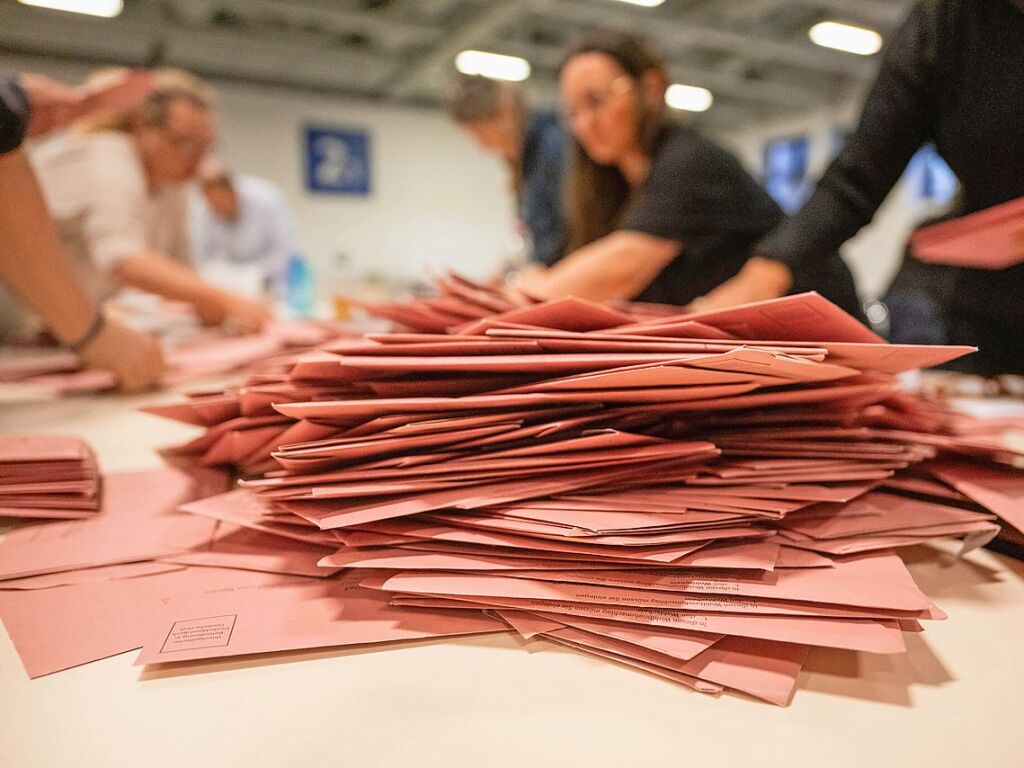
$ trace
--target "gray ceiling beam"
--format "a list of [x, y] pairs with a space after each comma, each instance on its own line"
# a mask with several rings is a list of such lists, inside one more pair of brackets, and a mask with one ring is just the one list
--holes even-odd
[[532, 4], [531, 0], [501, 0], [487, 3], [484, 7], [442, 38], [435, 46], [406, 66], [385, 88], [387, 95], [399, 99], [407, 98], [415, 94], [421, 87], [423, 79], [435, 73], [440, 73], [450, 68], [454, 56], [462, 50], [479, 46], [499, 32], [501, 28], [521, 17]]
[[533, 9], [544, 16], [566, 22], [598, 27], [610, 26], [655, 40], [666, 54], [671, 55], [672, 51], [687, 48], [698, 48], [724, 51], [743, 58], [783, 63], [815, 71], [865, 79], [875, 72], [875, 63], [868, 59], [818, 48], [808, 41], [798, 43], [694, 24], [667, 18], [654, 12], [645, 13], [644, 9], [620, 7], [612, 3], [594, 3], [583, 0], [533, 0]]

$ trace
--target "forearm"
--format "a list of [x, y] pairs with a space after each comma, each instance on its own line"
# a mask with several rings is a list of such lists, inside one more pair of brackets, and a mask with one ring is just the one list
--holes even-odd
[[828, 257], [870, 221], [902, 174], [910, 158], [932, 134], [935, 118], [936, 62], [940, 55], [937, 15], [940, 9], [937, 3], [930, 6], [917, 6], [886, 48], [879, 73], [869, 92], [859, 123], [837, 158], [827, 170], [806, 206], [757, 245], [755, 253], [784, 263], [792, 270]]
[[54, 335], [63, 342], [72, 342], [81, 338], [89, 329], [95, 316], [96, 305], [80, 285], [63, 248], [32, 170], [23, 152], [16, 151], [0, 157], [0, 241], [4, 244], [0, 251], [0, 278], [43, 322]]
[[679, 252], [678, 244], [638, 233], [616, 232], [573, 252], [552, 267], [525, 280], [523, 286], [528, 292], [548, 298], [570, 295], [594, 301], [604, 301], [634, 298], [644, 290]]
[[171, 299], [197, 305], [214, 300], [221, 292], [216, 288], [203, 281], [194, 269], [158, 252], [146, 251], [141, 253], [121, 259], [112, 269], [112, 274], [117, 280], [125, 285], [133, 287]]

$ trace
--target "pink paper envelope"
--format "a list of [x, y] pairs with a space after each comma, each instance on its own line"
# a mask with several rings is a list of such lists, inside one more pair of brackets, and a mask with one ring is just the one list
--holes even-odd
[[746, 578], [736, 579], [726, 575], [704, 574], [690, 572], [645, 574], [627, 571], [605, 571], [547, 576], [538, 575], [532, 577], [543, 580], [562, 578], [584, 584], [606, 585], [641, 589], [741, 596], [837, 605], [856, 606], [903, 611], [926, 611], [932, 604], [917, 587], [900, 559], [889, 551], [836, 560], [832, 569], [789, 569], [776, 572], [771, 580]]
[[681, 662], [631, 642], [569, 627], [544, 633], [545, 637], [563, 640], [576, 647], [583, 647], [625, 656], [653, 665], [666, 667], [683, 675], [691, 675], [707, 682], [740, 691], [780, 706], [787, 706], [795, 692], [798, 675], [809, 650], [806, 646], [738, 638], [725, 638], [689, 662]]
[[247, 490], [241, 489], [180, 505], [182, 512], [240, 525], [258, 531], [315, 545], [329, 545], [337, 542], [330, 534], [316, 529], [302, 528], [273, 522], [269, 503]]
[[655, 322], [638, 323], [609, 329], [604, 332], [613, 335], [637, 335], [667, 337], [679, 337], [691, 339], [706, 338], [710, 340], [734, 340], [735, 336], [719, 328], [699, 322], [686, 320], [677, 321], [670, 318], [662, 318]]
[[805, 342], [822, 341], [836, 341], [880, 343], [884, 341], [851, 316], [817, 293], [803, 293], [726, 309], [694, 313], [679, 317], [688, 321], [699, 322], [724, 330], [739, 338], [748, 339], [775, 339]]
[[[603, 619], [648, 626], [675, 627], [696, 631], [876, 653], [900, 653], [906, 650], [898, 622], [867, 619], [811, 618], [792, 616], [739, 615], [699, 613], [619, 607], [593, 604], [507, 598], [488, 598], [480, 599], [460, 598], [465, 604], [499, 609], [509, 608], [544, 614], [563, 614]], [[427, 603], [432, 598], [394, 596], [392, 602], [399, 605], [419, 605]]]
[[460, 488], [430, 492], [402, 497], [392, 501], [376, 500], [362, 504], [341, 504], [334, 502], [281, 502], [283, 508], [315, 523], [323, 529], [347, 527], [399, 517], [403, 517], [448, 507], [471, 509], [561, 493], [614, 481], [636, 471], [633, 467], [614, 467], [580, 471], [572, 473], [501, 482], [497, 481]]
[[248, 585], [265, 585], [286, 577], [242, 571], [200, 568], [179, 570], [150, 576], [27, 591], [0, 591], [0, 617], [29, 677], [34, 678], [119, 654], [142, 647], [148, 626], [165, 610], [164, 600], [183, 598], [196, 592]]
[[23, 526], [10, 532], [0, 544], [0, 578], [15, 578], [103, 565], [149, 560], [159, 556], [188, 549], [207, 542], [213, 530], [213, 521], [176, 512], [177, 506], [192, 499], [196, 491], [196, 480], [179, 470], [163, 469], [142, 472], [110, 474], [105, 477], [102, 513], [89, 520]]
[[356, 573], [329, 580], [295, 580], [259, 589], [217, 590], [175, 601], [160, 617], [148, 622], [147, 639], [135, 664], [150, 664], [261, 653], [398, 641], [504, 631], [502, 623], [479, 614], [460, 611], [429, 611], [395, 608], [389, 605], [385, 594], [361, 588], [358, 583], [360, 575]]
[[1004, 523], [1024, 534], [1024, 472], [1010, 467], [980, 466], [974, 463], [960, 462], [945, 458], [928, 465], [927, 471], [952, 486], [965, 495], [1000, 518]]
[[461, 554], [453, 552], [427, 552], [397, 548], [378, 547], [362, 549], [344, 548], [330, 555], [327, 559], [336, 566], [353, 569], [484, 571], [499, 571], [529, 569], [559, 569], [582, 570], [607, 568], [617, 566], [598, 563], [575, 561], [556, 561], [515, 557], [502, 554]]
[[61, 436], [41, 436], [5, 435], [0, 437], [0, 465], [11, 463], [45, 462], [62, 461], [95, 463], [89, 447], [81, 438]]
[[[411, 523], [399, 524], [394, 521], [378, 521], [367, 527], [376, 533], [407, 535], [417, 539], [425, 539], [432, 545], [447, 542], [512, 548], [531, 552], [534, 557], [546, 552], [585, 556], [596, 558], [606, 557], [620, 561], [640, 561], [652, 563], [671, 563], [700, 549], [700, 545], [677, 545], [642, 547], [607, 547], [571, 541], [541, 539], [496, 532], [425, 525], [421, 523]], [[326, 559], [323, 564], [331, 564]]]
[[[687, 661], [694, 658], [723, 639], [722, 635], [659, 627], [644, 627], [599, 619], [577, 617], [564, 614], [527, 614], [549, 624], [557, 624], [564, 627], [570, 627], [648, 648], [679, 660]], [[520, 612], [501, 611], [501, 615], [506, 618], [511, 612], [517, 619], [526, 615]]]
[[185, 567], [167, 563], [145, 561], [90, 568], [0, 581], [0, 590], [24, 590], [41, 589], [148, 576], [181, 570]]
[[334, 551], [334, 546], [322, 546], [290, 539], [229, 523], [220, 523], [209, 543], [197, 549], [162, 557], [160, 562], [194, 566], [226, 568], [325, 578], [334, 575], [340, 569], [317, 566], [318, 561]]
[[602, 578], [600, 574], [587, 573], [579, 577], [587, 584], [579, 584], [566, 581], [530, 579], [521, 574], [439, 573], [399, 573], [386, 581], [382, 588], [387, 591], [479, 600], [495, 598], [504, 599], [555, 601], [702, 613], [724, 613], [738, 615], [858, 618], [927, 618], [927, 608], [912, 611], [851, 607], [824, 603], [762, 598], [754, 599], [705, 593], [698, 596], [676, 591], [670, 592], [657, 589], [642, 589], [634, 585], [619, 587], [592, 583]]
[[912, 533], [912, 529], [954, 524], [984, 522], [990, 519], [976, 513], [961, 509], [891, 494], [872, 492], [838, 508], [824, 508], [813, 517], [804, 512], [788, 518], [782, 523], [785, 528], [816, 539], [827, 539], [892, 532]]
[[536, 305], [515, 309], [488, 319], [499, 321], [581, 332], [611, 328], [631, 323], [635, 320], [628, 314], [616, 311], [604, 305], [571, 297], [549, 301]]
[[911, 239], [915, 255], [923, 261], [986, 269], [1004, 269], [1024, 261], [1024, 199], [1016, 199], [973, 214], [923, 228], [914, 233]]
[[394, 356], [408, 355], [413, 356], [507, 355], [536, 354], [541, 352], [541, 346], [534, 340], [500, 340], [485, 336], [469, 337], [434, 337], [430, 340], [419, 340], [413, 343], [386, 343], [372, 342], [336, 351], [341, 354], [363, 356], [373, 355]]

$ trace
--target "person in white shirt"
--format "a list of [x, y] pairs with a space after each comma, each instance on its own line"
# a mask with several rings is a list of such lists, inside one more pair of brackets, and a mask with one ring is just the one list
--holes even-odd
[[192, 244], [195, 263], [202, 274], [212, 282], [231, 285], [233, 289], [250, 296], [268, 293], [283, 296], [285, 274], [289, 258], [297, 252], [297, 240], [292, 215], [281, 191], [269, 181], [252, 176], [233, 173], [216, 161], [209, 161], [200, 169], [200, 193], [192, 197]]
[[256, 331], [271, 316], [267, 306], [204, 281], [191, 264], [186, 183], [195, 177], [216, 136], [212, 91], [204, 82], [187, 73], [174, 70], [154, 71], [155, 90], [134, 111], [124, 115], [106, 115], [79, 125], [71, 132], [37, 148], [31, 156], [49, 208], [82, 281], [96, 300], [108, 299], [119, 286], [128, 286], [192, 304], [201, 320], [207, 325], [224, 325], [240, 331]]

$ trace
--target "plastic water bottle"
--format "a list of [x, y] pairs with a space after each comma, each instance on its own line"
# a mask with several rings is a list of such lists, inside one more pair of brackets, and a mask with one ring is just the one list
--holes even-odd
[[316, 298], [315, 293], [315, 278], [307, 260], [302, 254], [296, 253], [290, 257], [287, 270], [287, 301], [289, 309], [294, 317], [311, 317], [314, 311]]

